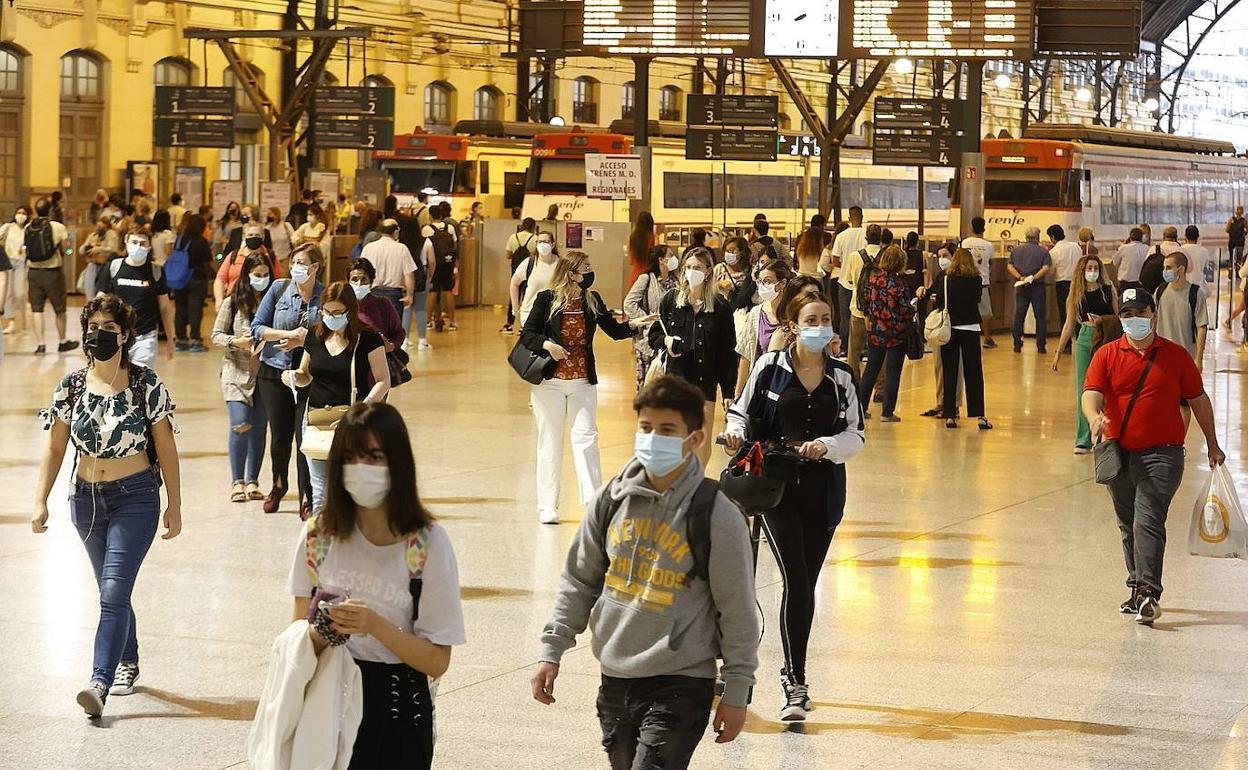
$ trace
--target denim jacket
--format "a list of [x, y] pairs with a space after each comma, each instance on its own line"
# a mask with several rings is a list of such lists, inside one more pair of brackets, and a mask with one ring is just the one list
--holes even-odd
[[[254, 338], [260, 339], [265, 328], [289, 331], [301, 327], [311, 330], [319, 320], [320, 300], [324, 287], [319, 281], [314, 284], [311, 302], [305, 304], [301, 295], [291, 279], [276, 281], [262, 299], [252, 320], [251, 331]], [[277, 348], [275, 343], [270, 342], [265, 344], [260, 356], [260, 362], [281, 370], [291, 369], [293, 365], [291, 353]]]

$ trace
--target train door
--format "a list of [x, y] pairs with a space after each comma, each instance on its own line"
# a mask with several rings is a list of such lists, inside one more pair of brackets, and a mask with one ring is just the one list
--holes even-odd
[[505, 172], [504, 177], [503, 207], [506, 213], [514, 208], [523, 206], [526, 186], [526, 172]]

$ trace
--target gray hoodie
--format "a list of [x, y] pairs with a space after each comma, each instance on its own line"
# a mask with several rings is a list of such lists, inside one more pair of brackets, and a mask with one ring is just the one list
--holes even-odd
[[[696, 456], [673, 486], [662, 495], [651, 486], [640, 463], [633, 459], [619, 476], [596, 494], [570, 548], [552, 618], [543, 631], [541, 660], [557, 663], [587, 625], [591, 625], [592, 647], [605, 675], [624, 679], [674, 675], [714, 679], [717, 658], [723, 658], [724, 704], [745, 707], [755, 673], [760, 632], [755, 602], [755, 589], [749, 532], [740, 510], [721, 494], [717, 495], [710, 522], [709, 582], [698, 578], [686, 587], [684, 579], [694, 560], [686, 539], [688, 506], [704, 474]], [[597, 497], [609, 493], [619, 506], [610, 522], [596, 522]]]

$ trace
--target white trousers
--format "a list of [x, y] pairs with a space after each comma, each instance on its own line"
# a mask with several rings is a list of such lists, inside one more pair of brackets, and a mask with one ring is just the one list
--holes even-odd
[[157, 357], [158, 337], [158, 331], [152, 331], [145, 334], [136, 336], [131, 346], [129, 355], [131, 361], [148, 368], [154, 369], [155, 362]]
[[537, 426], [537, 454], [536, 477], [538, 510], [558, 511], [559, 505], [564, 436], [570, 422], [572, 451], [582, 505], [586, 505], [602, 482], [596, 417], [597, 401], [596, 387], [585, 380], [565, 380], [551, 379], [531, 388], [531, 403]]

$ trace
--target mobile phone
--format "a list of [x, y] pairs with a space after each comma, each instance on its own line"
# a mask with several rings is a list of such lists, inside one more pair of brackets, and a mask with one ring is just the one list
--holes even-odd
[[320, 586], [315, 589], [306, 618], [309, 623], [314, 623], [320, 605], [324, 604], [331, 607], [348, 599], [349, 595], [346, 590], [325, 586]]

